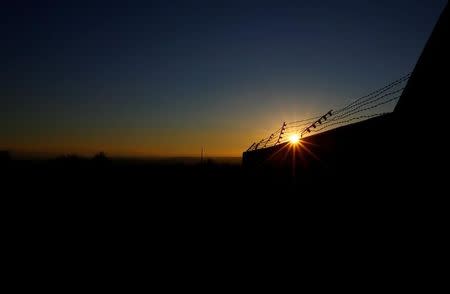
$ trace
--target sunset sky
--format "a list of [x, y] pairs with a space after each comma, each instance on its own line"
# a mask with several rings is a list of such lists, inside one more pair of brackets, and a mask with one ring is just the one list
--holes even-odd
[[0, 13], [0, 148], [21, 152], [54, 154], [73, 153], [87, 155], [102, 151], [114, 156], [198, 156], [203, 145], [208, 156], [238, 156], [254, 142], [280, 127], [281, 123], [325, 113], [406, 74], [412, 70], [447, 0], [309, 1], [98, 1], [36, 1], [1, 1]]

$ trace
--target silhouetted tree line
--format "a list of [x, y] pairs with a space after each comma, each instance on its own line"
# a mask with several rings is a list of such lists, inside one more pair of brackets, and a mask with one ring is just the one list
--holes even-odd
[[102, 165], [106, 165], [111, 161], [104, 152], [100, 152], [91, 157], [92, 158], [84, 157], [80, 156], [76, 154], [70, 154], [61, 156], [56, 158], [55, 162], [63, 164], [72, 165], [77, 165], [90, 164], [102, 166]]

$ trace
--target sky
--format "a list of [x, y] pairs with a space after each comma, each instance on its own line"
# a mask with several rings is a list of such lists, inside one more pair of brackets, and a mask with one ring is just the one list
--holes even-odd
[[103, 151], [112, 156], [199, 156], [202, 145], [207, 156], [239, 156], [254, 142], [280, 127], [283, 121], [291, 121], [322, 114], [335, 107], [343, 105], [412, 71], [417, 60], [447, 0], [300, 1], [175, 1], [74, 1], [19, 1], [1, 1], [0, 11], [0, 148], [24, 153], [88, 155]]

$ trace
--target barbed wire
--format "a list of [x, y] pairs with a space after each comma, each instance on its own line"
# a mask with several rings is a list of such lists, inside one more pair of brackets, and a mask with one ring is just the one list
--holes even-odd
[[[358, 104], [362, 103], [367, 100], [377, 97], [381, 94], [404, 82], [408, 80], [411, 74], [412, 73], [408, 73], [408, 74], [396, 80], [385, 86], [370, 93], [359, 98], [358, 98], [349, 104], [342, 108], [335, 111], [335, 114], [339, 113]], [[363, 100], [365, 101], [360, 101]]]
[[315, 121], [315, 120], [311, 121], [310, 122], [299, 125], [290, 125], [288, 124], [286, 128], [286, 129], [301, 128], [301, 127], [309, 125]]
[[350, 112], [356, 109], [358, 109], [364, 106], [369, 104], [374, 103], [382, 99], [398, 93], [403, 91], [404, 87], [401, 88], [385, 94], [381, 95], [384, 91], [379, 93], [376, 95], [367, 99], [363, 100], [358, 103], [354, 104], [350, 107], [349, 107], [344, 110], [340, 110], [335, 112], [334, 114], [335, 116], [343, 112], [345, 113]]
[[334, 115], [334, 118], [331, 120], [335, 120], [338, 119], [343, 116], [347, 115], [348, 113], [352, 113], [357, 110], [364, 106], [369, 105], [388, 97], [403, 91], [404, 88], [397, 90], [386, 94], [379, 97], [373, 100], [368, 101], [360, 104], [351, 109], [346, 111], [343, 113], [338, 115]]
[[356, 110], [345, 115], [343, 115], [338, 118], [334, 120], [329, 120], [331, 121], [335, 121], [346, 118], [358, 113], [376, 108], [377, 107], [381, 106], [394, 101], [400, 98], [402, 96], [398, 96], [394, 97], [385, 101], [377, 103], [377, 104], [362, 109]]
[[[329, 111], [326, 115], [312, 117], [305, 119], [284, 123], [282, 127], [278, 129], [269, 136], [253, 144], [247, 151], [256, 150], [271, 147], [289, 141], [289, 136], [293, 134], [299, 134], [303, 136], [310, 134], [315, 134], [330, 129], [331, 127], [381, 116], [391, 112], [381, 112], [369, 114], [365, 114], [354, 117], [352, 117], [363, 112], [368, 112], [376, 108], [394, 101], [400, 98], [401, 94], [392, 98], [388, 98], [403, 91], [405, 87], [395, 89], [410, 78], [411, 73], [408, 74], [392, 82], [387, 85], [357, 99], [336, 111]], [[387, 93], [385, 92], [393, 90]]]
[[287, 123], [287, 128], [298, 127], [305, 126], [303, 125], [308, 125], [312, 123], [317, 120], [317, 119], [322, 117], [323, 116], [319, 116], [311, 120], [306, 121], [303, 123], [297, 124], [299, 123], [294, 124], [290, 123]]
[[386, 101], [384, 101], [363, 109], [361, 109], [352, 113], [346, 114], [348, 115], [343, 116], [336, 120], [330, 120], [330, 123], [327, 124], [319, 128], [310, 130], [308, 133], [317, 133], [330, 127], [333, 126], [350, 122], [357, 119], [364, 118], [369, 118], [377, 116], [383, 114], [390, 113], [388, 112], [378, 113], [367, 115], [363, 115], [359, 116], [356, 118], [352, 118], [345, 120], [345, 119], [361, 112], [373, 109], [380, 106], [394, 101], [400, 98], [400, 96], [396, 96]]
[[313, 121], [321, 117], [322, 116], [314, 116], [316, 117], [312, 117], [307, 119], [299, 120], [286, 123], [288, 124], [293, 124], [309, 121]]
[[384, 115], [389, 114], [389, 112], [382, 112], [384, 113], [379, 113], [368, 115], [363, 115], [349, 119], [336, 122], [330, 124], [317, 129], [315, 129], [311, 130], [311, 133], [317, 133], [322, 131], [332, 126], [343, 124], [351, 122], [355, 120], [359, 120], [365, 118], [367, 119]]
[[[355, 104], [353, 108], [350, 108], [345, 112], [328, 120], [329, 121], [319, 122], [320, 125], [336, 125], [332, 122], [342, 121], [341, 120], [364, 111], [370, 110], [398, 99], [400, 96], [395, 97], [378, 103], [369, 107], [363, 108], [362, 107], [372, 104], [376, 102], [387, 98], [397, 93], [401, 92], [404, 88], [391, 92], [369, 101], [362, 101], [358, 104]], [[313, 124], [313, 125], [301, 131], [301, 134], [307, 133], [311, 133], [311, 129], [315, 129], [317, 125]], [[328, 127], [323, 127], [323, 129]]]

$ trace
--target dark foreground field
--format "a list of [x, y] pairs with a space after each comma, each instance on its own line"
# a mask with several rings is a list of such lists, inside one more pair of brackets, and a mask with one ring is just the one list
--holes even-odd
[[4, 194], [9, 198], [14, 198], [18, 195], [44, 199], [51, 196], [61, 200], [70, 197], [90, 201], [118, 199], [125, 202], [131, 199], [148, 200], [167, 199], [171, 197], [178, 199], [195, 199], [199, 197], [213, 199], [221, 198], [226, 199], [261, 199], [265, 197], [274, 198], [298, 198], [314, 200], [321, 199], [343, 199], [353, 195], [361, 199], [368, 199], [373, 194], [377, 199], [398, 198], [413, 186], [397, 169], [395, 173], [389, 172], [392, 168], [385, 166], [364, 170], [356, 169], [351, 165], [344, 164], [337, 170], [328, 169], [313, 173], [302, 172], [299, 167], [295, 168], [289, 166], [260, 168], [242, 166], [242, 158], [215, 158], [207, 159], [202, 162], [197, 158], [128, 159], [120, 158], [109, 158], [101, 154], [91, 158], [72, 156], [65, 156], [52, 159], [12, 159], [6, 156], [1, 160], [0, 169]]
[[[84, 268], [94, 260], [103, 266], [112, 269], [126, 260], [151, 266], [156, 262], [163, 271], [175, 264], [185, 273], [191, 272], [191, 264], [198, 264], [199, 257], [209, 262], [218, 264], [250, 262], [256, 266], [268, 262], [266, 255], [269, 251], [281, 259], [289, 262], [298, 256], [297, 251], [303, 250], [308, 258], [331, 260], [342, 258], [340, 265], [351, 254], [369, 254], [374, 260], [395, 254], [395, 259], [410, 263], [410, 240], [419, 233], [423, 236], [431, 232], [424, 222], [439, 222], [440, 214], [430, 214], [429, 195], [405, 193], [402, 185], [391, 187], [383, 185], [384, 179], [374, 179], [364, 174], [358, 179], [324, 175], [318, 179], [295, 177], [288, 170], [246, 170], [237, 160], [224, 162], [211, 160], [203, 163], [183, 160], [126, 160], [102, 158], [86, 159], [67, 157], [51, 160], [3, 160], [1, 167], [3, 232], [8, 248], [5, 252], [18, 252], [16, 260], [23, 260], [38, 265], [48, 263], [49, 257], [58, 259], [64, 266], [81, 263], [84, 272], [96, 269]], [[311, 251], [320, 254], [310, 256]]]
[[[175, 158], [141, 159], [111, 158], [100, 156], [92, 158], [85, 158], [74, 156], [64, 156], [53, 159], [13, 159], [4, 160], [1, 164], [2, 177], [10, 188], [8, 195], [27, 191], [51, 193], [56, 193], [61, 195], [76, 194], [80, 197], [91, 195], [90, 197], [129, 197], [133, 196], [150, 197], [161, 197], [172, 194], [178, 197], [193, 197], [203, 195], [221, 195], [227, 192], [230, 197], [245, 192], [271, 190], [275, 185], [277, 189], [289, 187], [292, 183], [291, 177], [284, 178], [284, 175], [261, 174], [257, 177], [255, 171], [247, 171], [242, 167], [242, 158], [212, 158], [201, 161], [197, 158]], [[272, 182], [266, 182], [268, 176]], [[276, 186], [276, 181], [281, 185]]]
[[413, 178], [411, 171], [401, 175], [401, 170], [391, 171], [389, 166], [382, 166], [376, 169], [355, 170], [353, 166], [343, 166], [338, 171], [330, 172], [326, 171], [312, 174], [296, 172], [289, 168], [247, 168], [242, 165], [240, 158], [204, 160], [180, 158], [172, 159], [145, 160], [108, 158], [104, 156], [89, 158], [67, 156], [48, 160], [27, 160], [3, 159], [0, 165], [3, 207], [7, 207], [8, 211], [25, 215], [38, 215], [36, 219], [55, 214], [60, 216], [51, 218], [52, 223], [68, 216], [75, 221], [83, 221], [92, 217], [110, 221], [119, 218], [130, 220], [137, 218], [154, 218], [163, 225], [172, 220], [162, 220], [168, 216], [188, 220], [197, 219], [205, 224], [210, 220], [219, 218], [223, 222], [234, 221], [242, 217], [258, 221], [268, 221], [267, 217], [281, 220], [287, 218], [286, 222], [297, 221], [299, 217], [313, 225], [331, 219], [348, 220], [352, 222], [369, 218], [371, 222], [381, 222], [391, 217], [404, 219], [404, 214], [426, 214], [430, 201], [439, 195], [439, 186], [435, 182], [440, 180], [435, 178], [425, 179], [422, 172]]

